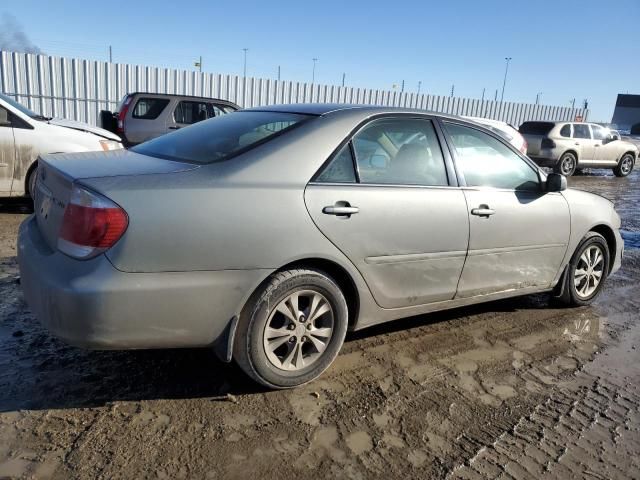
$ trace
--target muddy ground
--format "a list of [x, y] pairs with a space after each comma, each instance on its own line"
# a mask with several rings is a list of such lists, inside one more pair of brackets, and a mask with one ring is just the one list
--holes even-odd
[[606, 289], [593, 306], [574, 309], [557, 308], [544, 294], [403, 320], [350, 335], [336, 363], [315, 383], [290, 391], [267, 392], [250, 383], [236, 367], [219, 362], [208, 350], [124, 352], [88, 352], [64, 345], [40, 327], [22, 300], [15, 257], [15, 238], [18, 225], [27, 215], [25, 204], [0, 204], [0, 478], [323, 478], [348, 479], [391, 478], [640, 478], [640, 285], [640, 173], [619, 180], [603, 170], [570, 178], [570, 185], [598, 193], [614, 200], [623, 219], [627, 250], [621, 271], [609, 279]]

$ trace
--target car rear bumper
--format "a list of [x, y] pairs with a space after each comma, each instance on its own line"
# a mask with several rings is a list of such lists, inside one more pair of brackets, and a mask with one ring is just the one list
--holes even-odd
[[50, 249], [39, 232], [35, 219], [32, 215], [21, 225], [18, 238], [18, 258], [23, 292], [27, 303], [40, 322], [56, 336], [71, 344], [88, 348], [107, 349], [164, 348], [203, 346], [211, 345], [221, 336], [234, 315], [238, 314], [251, 292], [271, 272], [266, 270], [244, 270], [144, 273], [127, 273], [116, 270], [104, 255], [85, 261], [78, 261]]

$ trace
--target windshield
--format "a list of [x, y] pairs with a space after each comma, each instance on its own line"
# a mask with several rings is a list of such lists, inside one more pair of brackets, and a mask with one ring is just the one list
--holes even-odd
[[289, 130], [312, 116], [299, 114], [278, 112], [240, 111], [203, 121], [173, 133], [162, 136], [134, 147], [132, 151], [146, 155], [170, 160], [201, 164], [210, 163], [220, 161], [248, 150], [253, 147]]
[[10, 105], [17, 110], [26, 115], [32, 118], [37, 119], [44, 119], [45, 117], [34, 112], [15, 100], [4, 94], [0, 93], [0, 99]]

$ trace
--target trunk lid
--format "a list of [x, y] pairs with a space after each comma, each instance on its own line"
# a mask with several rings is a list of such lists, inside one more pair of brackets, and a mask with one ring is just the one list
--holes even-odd
[[65, 119], [53, 118], [48, 121], [49, 124], [86, 132], [102, 137], [106, 139], [117, 141], [121, 141], [121, 138], [117, 135], [105, 129], [80, 122]]
[[39, 229], [49, 246], [53, 249], [57, 249], [57, 242], [65, 211], [71, 195], [73, 183], [77, 180], [89, 178], [121, 176], [132, 176], [176, 173], [194, 169], [200, 167], [196, 165], [169, 161], [147, 156], [124, 150], [118, 150], [110, 152], [88, 152], [65, 154], [46, 155], [39, 158], [34, 203], [34, 211]]
[[542, 139], [546, 137], [538, 135], [523, 134], [523, 136], [526, 141], [528, 145], [526, 155], [538, 155], [540, 151]]

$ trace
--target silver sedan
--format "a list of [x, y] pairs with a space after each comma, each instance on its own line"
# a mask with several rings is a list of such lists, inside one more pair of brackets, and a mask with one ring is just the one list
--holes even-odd
[[620, 267], [623, 250], [619, 218], [609, 200], [585, 192], [567, 189], [562, 175], [542, 173], [530, 160], [485, 127], [460, 118], [405, 109], [331, 105], [286, 105], [251, 109], [208, 120], [125, 151], [51, 155], [40, 159], [35, 199], [35, 213], [22, 224], [18, 241], [21, 278], [26, 300], [37, 317], [57, 336], [79, 346], [107, 349], [211, 346], [225, 362], [234, 359], [251, 378], [271, 388], [293, 387], [315, 379], [333, 362], [348, 332], [403, 317], [537, 292], [549, 292], [568, 305], [587, 305], [598, 295], [607, 276]]

